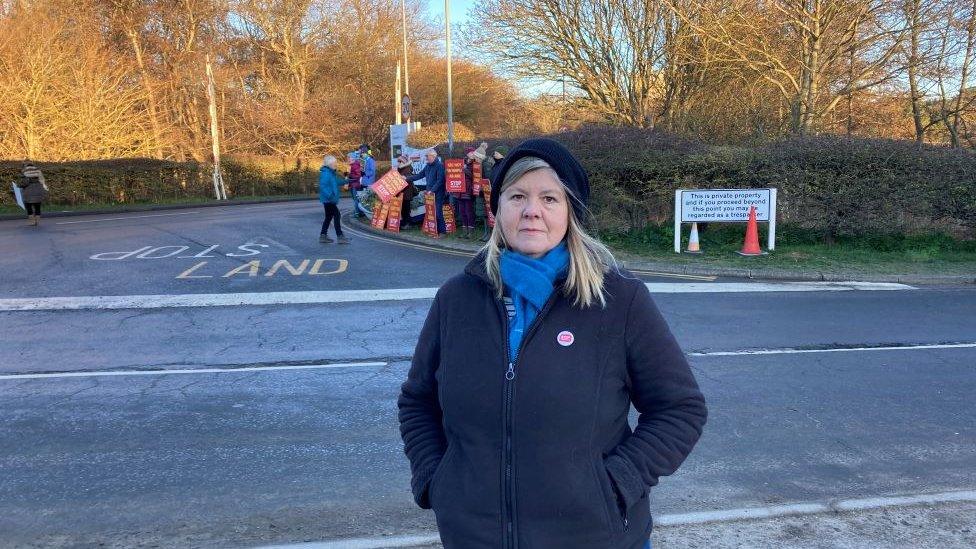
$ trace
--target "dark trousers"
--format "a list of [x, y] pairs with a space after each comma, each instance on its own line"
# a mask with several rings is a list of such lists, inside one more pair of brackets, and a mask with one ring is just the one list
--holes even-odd
[[443, 214], [443, 207], [447, 201], [447, 197], [443, 195], [439, 195], [435, 194], [435, 203], [437, 227], [437, 232], [440, 234], [446, 234], [446, 227]]
[[28, 215], [41, 215], [41, 203], [33, 203], [27, 202], [25, 205]]
[[472, 198], [465, 199], [460, 197], [457, 201], [462, 227], [468, 227], [473, 228], [475, 224], [475, 218], [474, 199]]
[[341, 237], [342, 233], [339, 210], [337, 204], [333, 203], [324, 203], [325, 218], [322, 225], [321, 232], [322, 235], [326, 235], [330, 224], [334, 223], [336, 235], [337, 237]]

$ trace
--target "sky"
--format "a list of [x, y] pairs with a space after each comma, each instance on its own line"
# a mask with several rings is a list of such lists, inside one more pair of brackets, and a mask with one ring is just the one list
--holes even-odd
[[[454, 26], [467, 21], [467, 14], [470, 7], [476, 3], [472, 0], [450, 0], [450, 7], [452, 23]], [[445, 3], [444, 0], [428, 0], [428, 8], [433, 16], [443, 19]]]
[[[462, 24], [468, 21], [468, 13], [471, 7], [477, 4], [474, 0], [450, 0], [450, 4], [452, 27], [454, 29], [455, 55], [464, 53], [459, 51], [458, 38], [456, 35], [458, 27]], [[527, 82], [523, 84], [522, 92], [529, 96], [534, 96], [545, 93], [558, 93], [561, 89], [561, 84], [550, 82]], [[443, 20], [445, 3], [444, 0], [427, 0], [428, 10], [432, 16], [441, 21]]]

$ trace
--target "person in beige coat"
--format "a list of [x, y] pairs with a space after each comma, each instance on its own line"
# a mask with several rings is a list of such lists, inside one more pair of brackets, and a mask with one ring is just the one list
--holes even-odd
[[47, 196], [48, 190], [43, 173], [30, 161], [24, 163], [20, 179], [17, 184], [22, 190], [23, 199], [28, 215], [28, 224], [34, 226], [38, 225], [41, 215], [41, 204]]

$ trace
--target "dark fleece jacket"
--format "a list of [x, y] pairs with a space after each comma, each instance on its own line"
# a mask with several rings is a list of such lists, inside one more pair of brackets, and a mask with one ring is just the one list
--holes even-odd
[[[412, 490], [418, 506], [433, 509], [445, 548], [626, 549], [641, 547], [652, 529], [648, 493], [661, 476], [672, 474], [692, 450], [706, 420], [706, 404], [683, 354], [643, 283], [624, 271], [606, 274], [607, 306], [580, 309], [561, 290], [564, 279], [526, 333], [514, 364], [507, 359], [507, 316], [502, 302], [495, 297], [479, 254], [464, 271], [439, 289], [428, 315], [398, 402], [401, 434], [412, 471]], [[632, 431], [627, 416], [632, 402], [640, 416]]]

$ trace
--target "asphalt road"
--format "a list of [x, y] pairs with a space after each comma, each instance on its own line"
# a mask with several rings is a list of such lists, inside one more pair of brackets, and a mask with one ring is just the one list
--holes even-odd
[[[321, 214], [313, 202], [142, 214], [45, 219], [37, 231], [15, 222], [0, 222], [0, 460], [0, 546], [97, 546], [231, 547], [434, 531], [432, 515], [411, 505], [407, 464], [398, 437], [395, 400], [430, 299], [412, 299], [291, 305], [61, 310], [9, 310], [3, 300], [13, 298], [285, 292], [435, 287], [462, 268], [467, 258], [367, 239], [354, 233], [351, 246], [323, 245], [316, 241]], [[680, 471], [653, 490], [654, 513], [681, 513], [849, 498], [976, 490], [976, 327], [976, 290], [964, 287], [868, 291], [769, 292], [725, 293], [720, 279], [712, 293], [680, 293], [684, 279], [647, 279], [674, 284], [676, 293], [660, 293], [655, 298], [689, 356], [710, 405], [710, 420], [700, 444]], [[283, 267], [266, 276], [278, 261], [286, 259], [298, 275]], [[319, 274], [308, 274], [320, 259]], [[884, 546], [883, 532], [872, 534]]]

